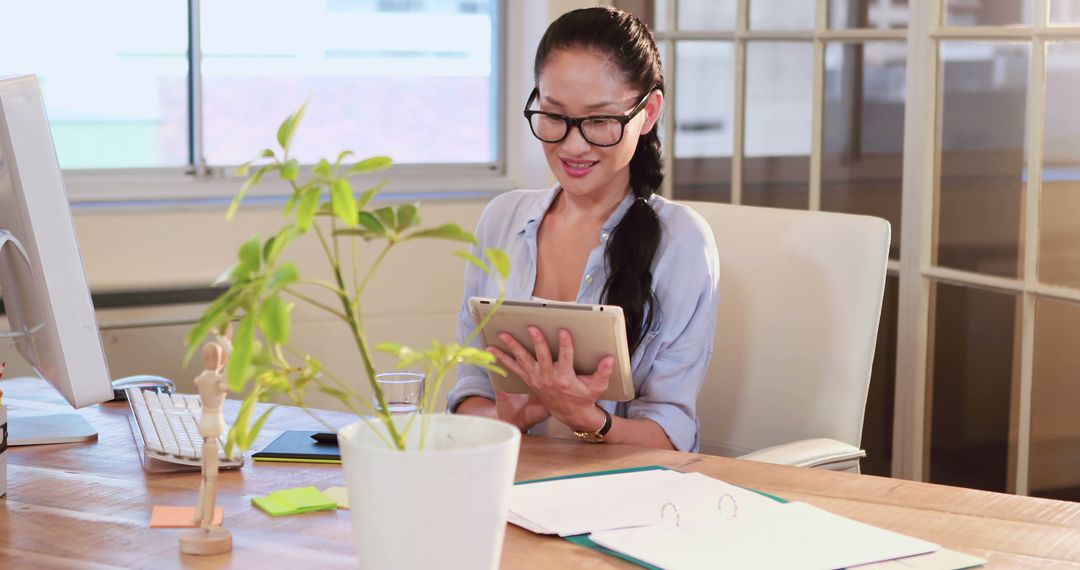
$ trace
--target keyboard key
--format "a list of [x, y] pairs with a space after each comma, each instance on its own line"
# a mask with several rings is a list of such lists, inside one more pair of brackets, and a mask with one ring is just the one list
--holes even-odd
[[[141, 437], [144, 456], [143, 465], [148, 471], [197, 470], [203, 454], [203, 439], [198, 429], [202, 408], [198, 395], [168, 394], [148, 390], [130, 389], [126, 392], [136, 427], [136, 437]], [[224, 437], [219, 437], [217, 451], [221, 469], [237, 468], [243, 465], [244, 459], [239, 455], [233, 459], [226, 458], [224, 451]]]

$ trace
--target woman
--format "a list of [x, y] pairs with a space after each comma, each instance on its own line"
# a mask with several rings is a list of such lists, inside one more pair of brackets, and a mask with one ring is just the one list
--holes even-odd
[[[602, 360], [593, 374], [578, 375], [558, 357], [573, 349], [570, 333], [561, 330], [558, 347], [550, 347], [536, 329], [527, 340], [501, 335], [512, 355], [489, 346], [501, 365], [522, 376], [535, 392], [529, 395], [495, 393], [484, 370], [465, 365], [447, 403], [453, 412], [500, 418], [527, 431], [553, 417], [585, 441], [635, 444], [657, 448], [697, 451], [699, 443], [695, 404], [711, 354], [718, 298], [717, 253], [708, 224], [688, 208], [656, 196], [663, 178], [658, 126], [665, 95], [660, 60], [651, 32], [634, 16], [612, 8], [600, 7], [570, 11], [551, 24], [540, 43], [535, 58], [536, 87], [524, 111], [558, 184], [551, 190], [517, 191], [498, 196], [486, 207], [476, 232], [481, 246], [506, 249], [514, 268], [507, 286], [508, 299], [543, 299], [620, 305], [626, 318], [636, 398], [625, 404], [595, 400], [606, 387], [614, 363], [611, 356]], [[471, 296], [497, 296], [497, 283], [471, 265], [466, 271], [465, 298], [459, 318], [459, 338], [464, 338], [474, 325], [466, 303]]]

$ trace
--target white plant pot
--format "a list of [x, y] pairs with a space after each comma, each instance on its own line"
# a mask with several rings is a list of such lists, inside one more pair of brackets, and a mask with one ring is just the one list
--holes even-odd
[[[409, 432], [407, 452], [390, 449], [372, 428], [386, 432], [379, 420], [359, 421], [339, 431], [339, 442], [349, 496], [354, 535], [360, 567], [366, 569], [493, 569], [498, 567], [507, 520], [508, 494], [513, 483], [521, 437], [518, 429], [505, 422], [470, 416], [438, 414], [429, 416], [427, 440], [423, 451], [417, 451], [422, 417], [415, 420]], [[408, 418], [398, 417], [396, 424], [401, 427]]]

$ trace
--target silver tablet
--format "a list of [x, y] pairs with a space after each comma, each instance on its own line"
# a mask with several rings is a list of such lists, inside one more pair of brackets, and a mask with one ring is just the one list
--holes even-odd
[[[629, 401], [635, 397], [623, 312], [620, 306], [553, 302], [505, 301], [480, 335], [485, 346], [494, 346], [508, 353], [508, 349], [498, 336], [502, 332], [509, 333], [532, 353], [532, 343], [528, 331], [528, 326], [536, 326], [542, 331], [554, 358], [558, 358], [558, 329], [566, 329], [572, 334], [574, 348], [574, 369], [579, 374], [590, 374], [594, 372], [600, 360], [609, 355], [616, 358], [608, 388], [598, 399], [618, 401]], [[494, 388], [511, 393], [531, 393], [529, 386], [513, 372], [507, 371], [508, 377], [490, 374]], [[479, 323], [495, 305], [495, 299], [475, 297], [469, 299], [470, 309], [475, 322]]]

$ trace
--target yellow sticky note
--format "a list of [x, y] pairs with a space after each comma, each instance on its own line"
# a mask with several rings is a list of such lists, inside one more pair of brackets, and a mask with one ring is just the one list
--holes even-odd
[[339, 509], [350, 509], [347, 489], [343, 487], [331, 487], [322, 491], [324, 495], [336, 502]]
[[[150, 524], [150, 528], [193, 528], [196, 526], [195, 521], [195, 507], [172, 506], [154, 506], [151, 517]], [[221, 525], [223, 518], [223, 507], [216, 507], [214, 513], [213, 524], [217, 525]]]

